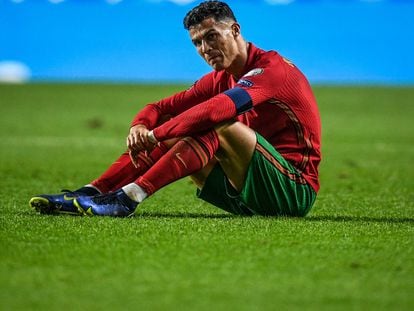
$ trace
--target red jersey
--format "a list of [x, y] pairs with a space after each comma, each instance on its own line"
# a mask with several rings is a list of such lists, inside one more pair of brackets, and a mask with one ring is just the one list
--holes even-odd
[[[250, 43], [243, 77], [238, 80], [224, 70], [211, 72], [204, 76], [189, 89], [162, 100], [148, 105], [134, 118], [132, 125], [142, 124], [153, 131], [155, 137], [160, 141], [175, 137], [189, 136], [214, 127], [217, 123], [236, 119], [248, 126], [266, 138], [284, 158], [292, 164], [315, 191], [319, 191], [318, 166], [321, 158], [320, 149], [321, 127], [320, 118], [316, 101], [310, 86], [305, 76], [289, 61], [274, 51], [264, 51]], [[172, 119], [160, 125], [158, 121], [161, 115], [172, 115]]]

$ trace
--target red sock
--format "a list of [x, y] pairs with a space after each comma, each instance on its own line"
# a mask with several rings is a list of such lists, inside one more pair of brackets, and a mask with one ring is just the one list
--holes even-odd
[[180, 140], [163, 156], [143, 175], [134, 182], [141, 187], [150, 195], [164, 186], [170, 183], [200, 170], [212, 159], [219, 146], [219, 142], [218, 137], [215, 131], [210, 131], [202, 135], [194, 137], [187, 137]]
[[123, 153], [102, 175], [91, 183], [95, 187], [99, 189], [102, 193], [106, 193], [117, 190], [122, 187], [132, 182], [144, 173], [168, 151], [168, 147], [163, 143], [160, 143], [148, 156], [143, 152], [139, 153], [137, 161], [139, 163], [137, 168], [133, 165], [128, 152]]

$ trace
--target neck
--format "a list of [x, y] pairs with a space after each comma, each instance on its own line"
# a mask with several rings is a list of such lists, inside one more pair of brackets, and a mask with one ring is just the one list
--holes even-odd
[[242, 38], [238, 44], [238, 47], [240, 52], [231, 65], [231, 66], [226, 69], [226, 72], [230, 73], [237, 81], [244, 73], [244, 69], [247, 62], [248, 56], [248, 52], [249, 44], [243, 39]]

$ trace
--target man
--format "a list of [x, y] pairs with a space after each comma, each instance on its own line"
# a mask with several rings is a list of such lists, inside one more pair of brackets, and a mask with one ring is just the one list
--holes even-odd
[[41, 195], [30, 199], [30, 205], [42, 213], [64, 212], [78, 214], [109, 216], [129, 216], [133, 214], [138, 204], [164, 186], [186, 176], [191, 176], [197, 187], [198, 197], [226, 211], [240, 215], [270, 215], [305, 216], [312, 207], [319, 189], [318, 170], [320, 159], [320, 120], [317, 105], [310, 86], [303, 74], [289, 61], [273, 51], [265, 52], [242, 38], [240, 26], [228, 5], [218, 1], [206, 1], [193, 8], [184, 18], [184, 24], [199, 55], [212, 67], [213, 71], [204, 76], [189, 89], [146, 106], [135, 117], [126, 140], [128, 150], [100, 177], [89, 184], [73, 192], [55, 195]]

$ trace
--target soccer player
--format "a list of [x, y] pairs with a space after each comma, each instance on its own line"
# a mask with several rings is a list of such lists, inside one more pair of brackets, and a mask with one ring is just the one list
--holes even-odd
[[213, 71], [202, 77], [189, 89], [145, 106], [133, 119], [126, 141], [127, 151], [98, 178], [87, 185], [73, 192], [66, 191], [62, 194], [35, 196], [30, 201], [30, 205], [42, 213], [64, 212], [78, 214], [109, 216], [131, 216], [141, 202], [166, 185], [186, 176], [190, 176], [197, 187], [197, 197], [231, 213], [240, 215], [305, 216], [311, 209], [319, 189], [318, 166], [321, 158], [320, 149], [320, 119], [316, 101], [306, 78], [294, 64], [274, 51], [265, 51], [244, 40], [241, 34], [241, 27], [229, 6], [221, 1], [205, 1], [194, 8], [184, 17], [184, 24], [199, 55], [212, 67]]

